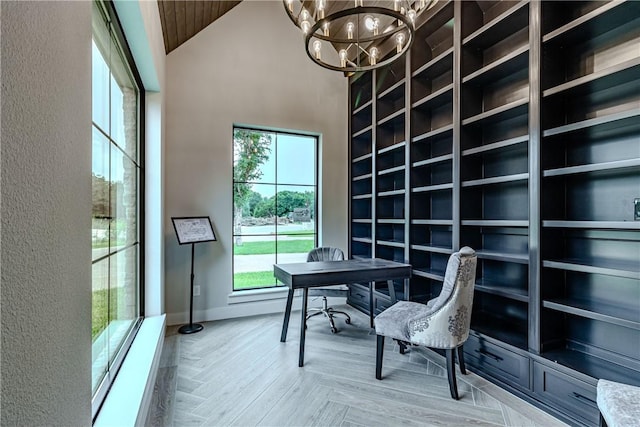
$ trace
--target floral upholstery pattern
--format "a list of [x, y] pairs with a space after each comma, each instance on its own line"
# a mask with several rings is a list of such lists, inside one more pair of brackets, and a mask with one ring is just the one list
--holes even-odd
[[442, 290], [439, 296], [431, 300], [426, 304], [407, 301], [400, 301], [387, 309], [375, 318], [376, 334], [389, 337], [413, 344], [434, 348], [451, 349], [458, 347], [467, 340], [469, 333], [477, 262], [477, 258], [474, 250], [468, 247], [463, 247], [460, 251], [451, 255], [448, 262]]
[[458, 308], [456, 315], [453, 317], [449, 315], [449, 326], [448, 330], [455, 338], [461, 339], [465, 332], [465, 326], [469, 324], [468, 319], [468, 308], [464, 306]]

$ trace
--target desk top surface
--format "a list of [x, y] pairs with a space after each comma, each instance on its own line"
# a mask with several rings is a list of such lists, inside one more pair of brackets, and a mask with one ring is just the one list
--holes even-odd
[[411, 265], [387, 260], [374, 258], [375, 259], [355, 259], [340, 261], [328, 261], [281, 264], [274, 264], [274, 275], [286, 285], [296, 287], [310, 287], [331, 284], [365, 282], [380, 280], [400, 279], [409, 278], [411, 274]]

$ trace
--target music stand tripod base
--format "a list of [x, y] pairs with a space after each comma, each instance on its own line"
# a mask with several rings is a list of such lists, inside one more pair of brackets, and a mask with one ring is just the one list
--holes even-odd
[[202, 330], [203, 326], [201, 324], [193, 323], [195, 324], [190, 324], [184, 325], [178, 329], [178, 332], [182, 334], [189, 334], [196, 333]]

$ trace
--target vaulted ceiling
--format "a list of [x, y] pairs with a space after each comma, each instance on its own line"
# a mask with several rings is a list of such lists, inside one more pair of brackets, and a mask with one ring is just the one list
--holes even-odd
[[[157, 0], [163, 33], [166, 54], [172, 51], [239, 4], [242, 1], [208, 0]], [[332, 0], [327, 3], [327, 15], [353, 4], [353, 0]], [[368, 1], [369, 6], [381, 6], [389, 3], [389, 0]], [[311, 9], [314, 0], [302, 0], [302, 4], [308, 9]], [[342, 38], [346, 38], [346, 29], [341, 28]]]
[[163, 33], [165, 49], [167, 54], [176, 48], [240, 3], [240, 1], [204, 0], [158, 0], [158, 5]]

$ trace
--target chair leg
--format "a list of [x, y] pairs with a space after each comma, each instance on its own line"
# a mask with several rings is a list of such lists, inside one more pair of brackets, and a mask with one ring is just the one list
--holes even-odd
[[456, 400], [460, 399], [459, 398], [456, 379], [455, 374], [455, 368], [454, 353], [455, 349], [446, 349], [446, 357], [447, 371], [450, 390], [451, 397]]
[[377, 335], [376, 359], [376, 379], [381, 380], [382, 378], [381, 374], [382, 368], [382, 364], [384, 347], [384, 343], [385, 337], [382, 335]]
[[599, 427], [608, 427], [606, 421], [603, 416], [602, 413], [599, 413]]
[[325, 314], [328, 318], [330, 324], [331, 332], [335, 334], [336, 333], [338, 332], [337, 328], [336, 328], [333, 316], [331, 313], [325, 313]]
[[464, 360], [463, 349], [463, 345], [460, 345], [457, 349], [457, 358], [459, 365], [461, 373], [465, 375], [467, 374]]
[[337, 310], [332, 309], [334, 308], [329, 308], [328, 311], [331, 314], [335, 316], [337, 314], [339, 314], [345, 316], [345, 323], [347, 324], [351, 324], [351, 319], [349, 314], [345, 312]]
[[[307, 317], [306, 315], [307, 320], [311, 318], [312, 317], [323, 314], [323, 313], [321, 310], [317, 309], [310, 309], [308, 310], [307, 311]], [[310, 313], [312, 314], [309, 314]]]

